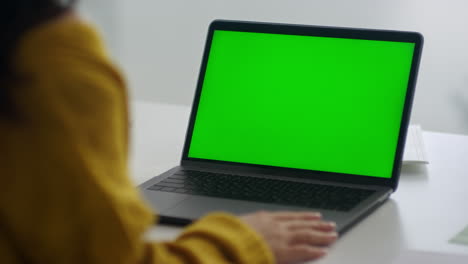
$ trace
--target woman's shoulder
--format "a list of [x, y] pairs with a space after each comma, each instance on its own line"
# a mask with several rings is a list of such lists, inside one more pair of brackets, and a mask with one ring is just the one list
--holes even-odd
[[[54, 44], [55, 41], [60, 39], [61, 38], [67, 38], [71, 39], [76, 40], [82, 39], [84, 37], [88, 38], [90, 37], [95, 38], [99, 38], [98, 34], [94, 26], [90, 23], [86, 21], [77, 14], [73, 12], [68, 12], [64, 14], [51, 19], [45, 22], [34, 27], [25, 33], [20, 40], [21, 43], [26, 43], [34, 41], [46, 40], [44, 44]], [[58, 39], [50, 38], [51, 37], [58, 37]]]
[[[52, 107], [51, 104], [64, 104], [68, 107], [77, 107], [81, 109], [91, 109], [106, 102], [112, 102], [125, 96], [125, 83], [119, 71], [114, 65], [107, 54], [106, 48], [94, 27], [75, 15], [66, 15], [40, 25], [24, 34], [14, 55], [15, 71], [22, 80], [20, 85], [29, 89], [17, 89], [20, 100], [26, 101], [23, 105], [33, 104], [37, 107], [36, 101], [42, 101], [47, 102], [45, 108]], [[54, 107], [54, 111], [59, 107]]]
[[[19, 70], [32, 67], [35, 69], [53, 65], [59, 65], [65, 58], [86, 55], [92, 55], [90, 57], [106, 57], [106, 53], [105, 48], [99, 34], [93, 25], [87, 22], [74, 13], [68, 13], [48, 21], [24, 33], [20, 39], [15, 52], [14, 61]], [[74, 60], [67, 60], [67, 64]]]

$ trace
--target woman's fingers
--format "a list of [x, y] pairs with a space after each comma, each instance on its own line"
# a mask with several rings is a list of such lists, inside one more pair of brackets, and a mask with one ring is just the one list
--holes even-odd
[[318, 220], [322, 217], [320, 213], [312, 212], [284, 212], [278, 211], [280, 212], [276, 212], [272, 213], [273, 218], [276, 220], [284, 221], [299, 220]]
[[336, 224], [332, 222], [318, 221], [308, 221], [301, 220], [297, 221], [291, 221], [287, 223], [287, 228], [292, 231], [295, 231], [305, 229], [311, 229], [328, 232], [329, 231], [334, 231], [336, 228]]
[[290, 243], [291, 245], [298, 244], [305, 244], [315, 246], [327, 246], [331, 244], [337, 240], [338, 234], [335, 232], [324, 232], [313, 230], [308, 229], [304, 230], [295, 231], [291, 232]]

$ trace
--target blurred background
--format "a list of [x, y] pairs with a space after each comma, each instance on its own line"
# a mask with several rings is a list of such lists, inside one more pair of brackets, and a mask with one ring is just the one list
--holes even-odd
[[425, 42], [412, 115], [412, 123], [421, 124], [424, 130], [468, 134], [468, 15], [468, 1], [464, 0], [330, 0], [136, 0], [81, 0], [80, 10], [84, 16], [98, 25], [118, 65], [124, 70], [129, 83], [130, 92], [133, 100], [189, 105], [192, 101], [201, 60], [208, 24], [215, 19], [228, 19], [366, 28], [406, 30], [421, 32], [425, 38]]

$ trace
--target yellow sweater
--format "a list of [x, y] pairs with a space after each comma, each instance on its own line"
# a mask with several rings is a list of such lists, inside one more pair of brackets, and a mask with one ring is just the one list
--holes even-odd
[[154, 222], [154, 214], [150, 211], [129, 179], [127, 166], [128, 112], [126, 89], [122, 78], [110, 62], [101, 41], [92, 27], [76, 20], [67, 20], [37, 27], [23, 36], [16, 51], [14, 69], [24, 78], [13, 91], [13, 100], [19, 111], [20, 117], [18, 123], [0, 119], [0, 263], [87, 263], [135, 264], [152, 263], [273, 263], [273, 257], [266, 244], [253, 230], [231, 215], [220, 213], [209, 215], [191, 226], [174, 242], [160, 243], [148, 242], [143, 239], [143, 235]]

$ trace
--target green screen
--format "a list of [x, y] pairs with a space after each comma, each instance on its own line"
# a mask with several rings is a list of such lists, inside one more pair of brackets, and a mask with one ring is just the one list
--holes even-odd
[[188, 154], [189, 158], [195, 158], [341, 173], [387, 178], [391, 177], [415, 44], [411, 43], [307, 36], [227, 31], [216, 30], [214, 34]]

